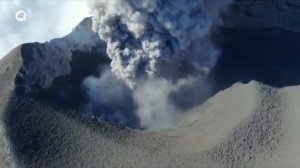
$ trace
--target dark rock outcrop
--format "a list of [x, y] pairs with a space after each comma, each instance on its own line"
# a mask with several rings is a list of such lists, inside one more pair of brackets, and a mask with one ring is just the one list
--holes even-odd
[[233, 4], [230, 8], [228, 12], [225, 16], [225, 26], [232, 27], [245, 27], [249, 28], [250, 27], [254, 28], [261, 27], [268, 27], [266, 28], [276, 27], [292, 31], [300, 32], [300, 0], [235, 0]]
[[[18, 74], [16, 78], [16, 85], [18, 90], [23, 93], [29, 93], [31, 94], [36, 92], [40, 89], [46, 89], [50, 87], [55, 79], [62, 76], [66, 76], [72, 73], [76, 68], [72, 67], [72, 60], [76, 59], [76, 55], [81, 55], [81, 63], [83, 63], [81, 66], [87, 66], [80, 69], [89, 69], [90, 65], [84, 63], [85, 62], [92, 62], [84, 60], [90, 60], [90, 57], [100, 57], [97, 59], [105, 62], [109, 62], [108, 58], [99, 58], [104, 55], [106, 46], [100, 39], [98, 35], [91, 30], [92, 22], [91, 18], [86, 18], [68, 35], [64, 37], [51, 40], [50, 42], [42, 43], [33, 43], [23, 44], [21, 50], [23, 62], [23, 65]], [[93, 53], [91, 54], [85, 54], [83, 53]]]

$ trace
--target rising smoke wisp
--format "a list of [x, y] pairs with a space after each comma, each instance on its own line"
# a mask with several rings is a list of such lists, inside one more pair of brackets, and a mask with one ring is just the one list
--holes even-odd
[[[116, 77], [128, 86], [131, 90], [132, 98], [136, 107], [135, 112], [139, 119], [141, 127], [153, 129], [165, 127], [170, 127], [182, 112], [178, 107], [176, 103], [172, 101], [172, 96], [174, 92], [180, 93], [180, 89], [184, 86], [188, 87], [190, 86], [196, 90], [206, 89], [209, 87], [200, 88], [196, 87], [198, 82], [206, 77], [206, 76], [215, 65], [220, 54], [219, 50], [215, 47], [210, 37], [210, 31], [213, 25], [220, 25], [220, 11], [230, 4], [230, 0], [118, 0], [92, 0], [89, 4], [93, 13], [93, 30], [98, 33], [101, 39], [107, 43], [107, 54], [111, 61], [111, 70]], [[97, 85], [94, 81], [92, 85], [85, 81], [85, 87], [93, 91]], [[98, 96], [94, 92], [90, 92], [90, 97], [95, 103]], [[107, 92], [99, 90], [98, 94]], [[102, 85], [103, 81], [98, 84]]]

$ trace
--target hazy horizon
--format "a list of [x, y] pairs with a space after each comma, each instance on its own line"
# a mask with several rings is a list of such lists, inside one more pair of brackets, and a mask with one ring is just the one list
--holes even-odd
[[[0, 59], [4, 56], [11, 50], [17, 46], [23, 43], [32, 42], [43, 42], [48, 41], [54, 38], [61, 37], [68, 34], [81, 20], [89, 15], [89, 11], [85, 0], [66, 1], [56, 0], [42, 0], [44, 1], [36, 0], [25, 1], [23, 0], [0, 0], [0, 9], [1, 13], [0, 18], [0, 24], [5, 26], [0, 27]], [[16, 15], [17, 11], [22, 11], [26, 12], [27, 18], [20, 21], [17, 20]]]

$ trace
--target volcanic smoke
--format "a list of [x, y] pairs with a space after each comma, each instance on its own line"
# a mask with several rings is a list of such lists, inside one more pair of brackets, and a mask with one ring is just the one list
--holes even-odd
[[[179, 91], [180, 87], [204, 79], [216, 63], [220, 52], [214, 45], [210, 37], [211, 28], [220, 23], [219, 12], [227, 7], [230, 1], [226, 0], [108, 0], [92, 0], [89, 4], [93, 14], [93, 29], [107, 45], [106, 53], [111, 60], [111, 72], [131, 90], [133, 99], [137, 106], [137, 114], [141, 122], [141, 125], [148, 128], [168, 120], [173, 120], [168, 116], [176, 116], [181, 111], [169, 100], [171, 93]], [[95, 90], [95, 82], [91, 82], [94, 84], [86, 86], [91, 90]], [[92, 94], [92, 99], [97, 99], [98, 95]], [[205, 89], [207, 88], [197, 88], [197, 90]], [[159, 122], [151, 121], [159, 119]], [[100, 81], [98, 85], [102, 85]]]

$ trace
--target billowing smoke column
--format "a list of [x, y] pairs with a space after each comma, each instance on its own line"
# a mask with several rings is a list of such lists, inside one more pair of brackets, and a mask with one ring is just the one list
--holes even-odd
[[[99, 33], [101, 39], [107, 42], [107, 53], [112, 61], [111, 65], [113, 73], [120, 79], [124, 80], [129, 87], [134, 88], [138, 81], [146, 79], [164, 78], [169, 79], [175, 79], [181, 74], [180, 70], [183, 62], [190, 62], [194, 69], [205, 72], [213, 67], [217, 56], [217, 52], [209, 53], [206, 51], [198, 51], [199, 49], [208, 50], [215, 47], [205, 44], [209, 48], [200, 47], [194, 44], [202, 44], [209, 32], [212, 22], [206, 11], [203, 0], [97, 0], [91, 2], [92, 8], [94, 13], [93, 22], [93, 30]], [[196, 60], [188, 56], [191, 50], [198, 52]], [[195, 51], [194, 47], [199, 47]]]
[[[111, 67], [106, 69], [99, 77], [89, 77], [83, 83], [91, 100], [87, 108], [87, 112], [94, 111], [97, 119], [110, 121], [124, 125], [148, 129], [161, 129], [174, 127], [186, 111], [199, 105], [209, 95], [212, 88], [205, 77], [215, 65], [220, 52], [214, 45], [210, 37], [211, 27], [222, 24], [220, 13], [232, 0], [91, 0], [90, 4], [93, 12], [93, 28], [107, 44], [107, 54], [111, 60]], [[108, 79], [104, 74], [110, 74]]]

